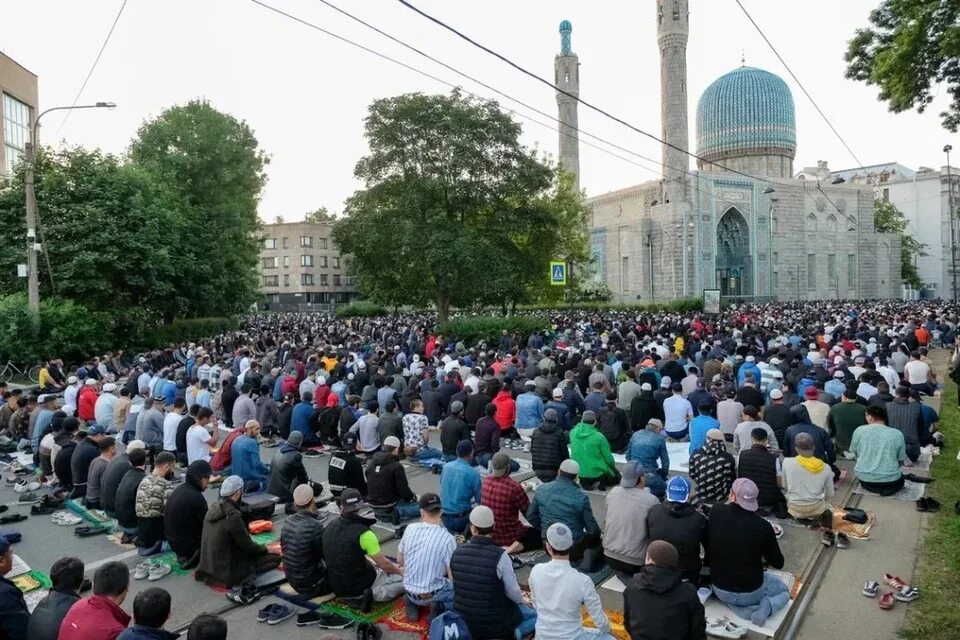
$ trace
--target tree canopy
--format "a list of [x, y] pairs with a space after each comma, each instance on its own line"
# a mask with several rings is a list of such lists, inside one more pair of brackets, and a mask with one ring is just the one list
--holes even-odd
[[573, 181], [519, 142], [520, 125], [503, 112], [495, 102], [468, 98], [455, 91], [448, 95], [407, 94], [373, 102], [364, 125], [370, 153], [358, 162], [354, 175], [366, 185], [349, 198], [343, 216], [334, 225], [334, 240], [349, 258], [351, 271], [370, 298], [387, 305], [434, 303], [443, 322], [451, 307], [528, 301], [547, 280], [550, 259], [581, 261], [586, 258], [585, 213], [581, 194], [573, 191]]
[[952, 99], [948, 108], [940, 114], [944, 128], [955, 133], [960, 125], [960, 0], [882, 0], [878, 8], [869, 13], [870, 26], [857, 30], [849, 43], [845, 58], [847, 63], [846, 77], [880, 87], [879, 99], [887, 102], [891, 110], [898, 113], [914, 108], [922, 113], [938, 95], [937, 84], [944, 83]]
[[897, 234], [901, 241], [901, 277], [903, 281], [915, 289], [921, 289], [922, 283], [915, 263], [915, 259], [926, 255], [926, 245], [918, 241], [906, 231], [908, 222], [903, 213], [893, 203], [878, 197], [875, 201], [875, 229], [880, 232]]

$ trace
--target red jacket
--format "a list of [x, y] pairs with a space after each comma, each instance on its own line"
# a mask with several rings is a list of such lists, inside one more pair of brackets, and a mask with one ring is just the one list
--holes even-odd
[[232, 460], [231, 452], [232, 444], [236, 439], [244, 434], [244, 428], [236, 428], [228, 434], [212, 457], [210, 463], [212, 468], [217, 471], [221, 471], [231, 464]]
[[281, 385], [281, 390], [284, 395], [288, 394], [288, 393], [296, 395], [298, 394], [298, 385], [297, 378], [292, 375], [286, 375]]
[[117, 604], [105, 597], [93, 594], [90, 598], [81, 599], [72, 605], [61, 624], [58, 640], [114, 640], [124, 631], [131, 620], [131, 616], [121, 609]]
[[510, 392], [506, 390], [500, 390], [492, 402], [496, 407], [494, 419], [502, 429], [508, 429], [514, 425], [516, 413], [516, 404]]
[[329, 396], [330, 390], [330, 386], [324, 384], [317, 387], [314, 394], [314, 405], [319, 410], [326, 408], [327, 397]]
[[85, 386], [79, 391], [78, 398], [78, 417], [84, 421], [91, 422], [95, 420], [95, 404], [98, 398], [98, 393], [91, 387]]

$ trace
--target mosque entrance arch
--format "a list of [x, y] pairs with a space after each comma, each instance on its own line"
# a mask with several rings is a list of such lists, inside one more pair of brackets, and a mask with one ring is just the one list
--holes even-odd
[[745, 218], [736, 208], [730, 208], [721, 217], [717, 227], [716, 248], [716, 280], [722, 296], [735, 297], [753, 295], [752, 262], [750, 251], [749, 228]]

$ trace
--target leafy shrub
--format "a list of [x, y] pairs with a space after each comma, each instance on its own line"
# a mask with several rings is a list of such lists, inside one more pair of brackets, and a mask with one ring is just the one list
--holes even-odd
[[524, 340], [535, 331], [546, 331], [550, 325], [548, 319], [544, 317], [532, 317], [510, 316], [501, 317], [477, 316], [471, 317], [467, 316], [454, 318], [438, 327], [438, 332], [450, 340], [472, 346], [482, 342], [494, 345], [498, 343], [504, 329], [511, 334], [517, 334]]
[[341, 306], [337, 306], [335, 310], [335, 315], [340, 318], [357, 317], [372, 317], [389, 315], [389, 311], [384, 307], [368, 301], [357, 301]]
[[72, 301], [59, 298], [47, 298], [41, 301], [38, 326], [34, 326], [25, 295], [15, 294], [0, 298], [0, 363], [10, 360], [19, 365], [33, 365], [47, 358], [60, 357], [68, 361], [75, 361], [109, 350], [115, 339], [113, 318], [109, 313], [94, 311]]
[[145, 346], [149, 348], [157, 348], [165, 346], [171, 343], [177, 343], [202, 339], [233, 331], [237, 328], [237, 321], [232, 318], [219, 317], [221, 318], [197, 318], [176, 320], [169, 324], [155, 327], [147, 331], [144, 340]]
[[517, 310], [528, 311], [560, 311], [566, 309], [598, 311], [637, 311], [642, 313], [673, 312], [689, 312], [702, 310], [702, 298], [683, 298], [667, 302], [659, 303], [614, 303], [598, 301], [592, 302], [577, 302], [571, 306], [560, 303], [529, 305], [519, 305]]

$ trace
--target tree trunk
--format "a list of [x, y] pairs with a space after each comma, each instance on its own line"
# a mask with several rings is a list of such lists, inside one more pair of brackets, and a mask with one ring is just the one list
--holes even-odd
[[449, 294], [445, 292], [439, 292], [436, 301], [438, 316], [438, 325], [447, 322], [449, 318], [450, 298]]

